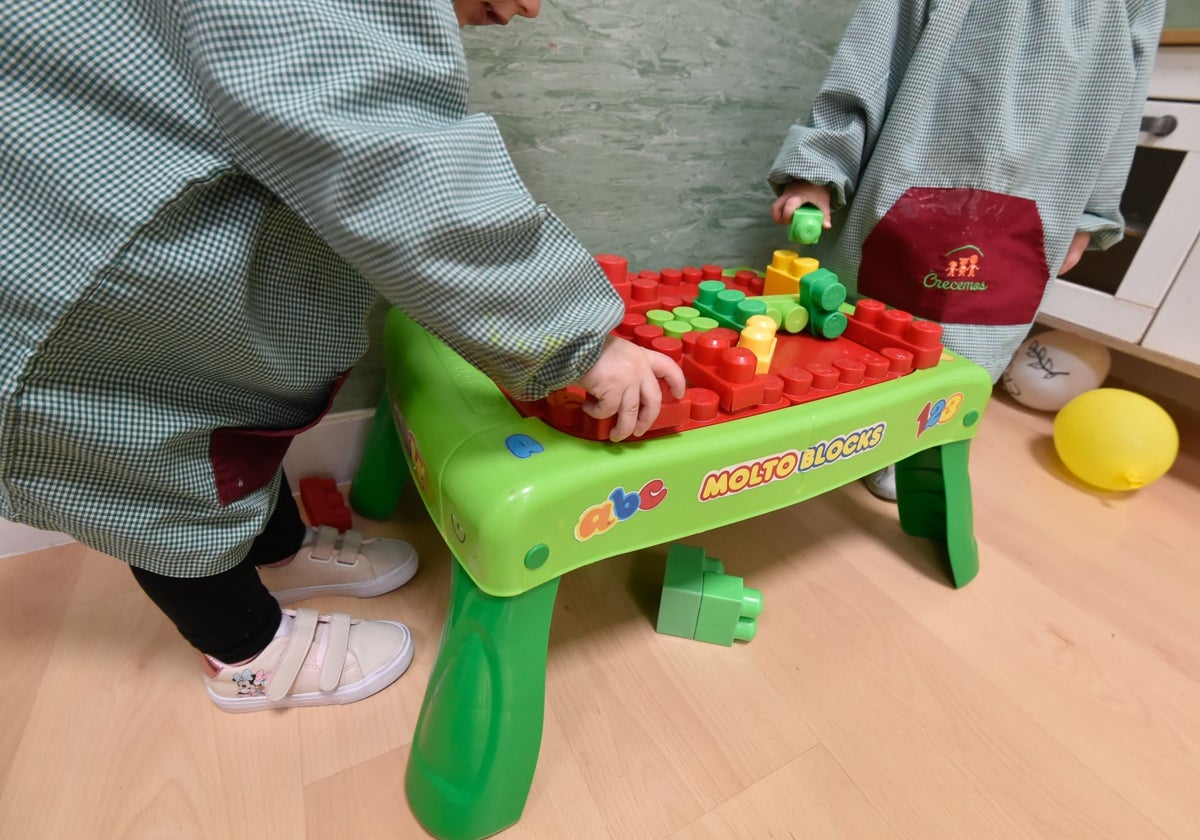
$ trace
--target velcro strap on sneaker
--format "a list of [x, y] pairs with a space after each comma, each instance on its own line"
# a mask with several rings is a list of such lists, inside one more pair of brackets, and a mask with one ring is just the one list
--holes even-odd
[[354, 565], [357, 561], [361, 552], [362, 538], [361, 532], [354, 530], [347, 530], [342, 536], [341, 547], [337, 558], [338, 562], [348, 565]]
[[288, 642], [278, 667], [269, 682], [266, 693], [268, 700], [278, 701], [287, 695], [299, 674], [311, 646], [318, 623], [318, 614], [314, 610], [302, 608], [297, 610]]
[[339, 536], [338, 530], [331, 526], [320, 526], [317, 531], [315, 543], [311, 550], [311, 557], [320, 560], [332, 560], [336, 553]]
[[349, 615], [334, 613], [327, 617], [329, 634], [320, 675], [319, 688], [323, 691], [331, 691], [337, 688], [340, 681], [347, 653], [352, 619]]

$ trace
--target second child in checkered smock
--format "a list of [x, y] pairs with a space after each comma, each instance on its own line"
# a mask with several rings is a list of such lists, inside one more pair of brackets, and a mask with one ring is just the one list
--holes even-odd
[[775, 204], [776, 220], [786, 223], [798, 203], [830, 204], [832, 226], [809, 251], [855, 292], [943, 324], [944, 345], [982, 365], [997, 379], [1031, 327], [1052, 274], [1087, 244], [1107, 248], [1123, 235], [1120, 200], [1130, 166], [1164, 10], [1164, 0], [864, 0], [858, 5], [806, 123], [792, 126], [768, 176], [780, 197]]
[[467, 113], [467, 70], [452, 0], [5, 0], [0, 22], [0, 375], [0, 516], [60, 531], [145, 570], [176, 577], [212, 576], [240, 562], [277, 495], [279, 462], [292, 433], [321, 416], [337, 380], [367, 349], [363, 319], [380, 292], [517, 395], [538, 396], [578, 378], [596, 362], [607, 334], [622, 316], [622, 303], [590, 254], [548, 209], [535, 203], [520, 180], [491, 118]]

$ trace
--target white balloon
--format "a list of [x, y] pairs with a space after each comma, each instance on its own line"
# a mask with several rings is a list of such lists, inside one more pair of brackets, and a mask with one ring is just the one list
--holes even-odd
[[1104, 346], [1069, 332], [1055, 330], [1043, 332], [1028, 338], [1018, 349], [1001, 379], [1004, 389], [1017, 401], [1033, 409], [1045, 411], [1057, 411], [1078, 395], [1101, 386], [1108, 374], [1111, 366], [1111, 352]]

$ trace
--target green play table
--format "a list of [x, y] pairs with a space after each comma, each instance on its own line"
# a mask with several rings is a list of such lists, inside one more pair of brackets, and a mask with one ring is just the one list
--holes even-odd
[[985, 370], [946, 351], [935, 366], [839, 395], [645, 440], [615, 444], [569, 435], [532, 416], [523, 416], [495, 384], [401, 312], [392, 310], [385, 328], [386, 383], [351, 493], [353, 507], [367, 517], [386, 519], [393, 511], [410, 473], [431, 517], [456, 559], [442, 640], [416, 727], [405, 785], [411, 809], [430, 833], [445, 840], [472, 840], [494, 834], [519, 820], [532, 782], [542, 734], [549, 626], [559, 578], [569, 571], [616, 555], [662, 544], [798, 503], [897, 462], [900, 522], [906, 533], [945, 542], [950, 580], [959, 587], [978, 572], [967, 464], [969, 449], [993, 385]]

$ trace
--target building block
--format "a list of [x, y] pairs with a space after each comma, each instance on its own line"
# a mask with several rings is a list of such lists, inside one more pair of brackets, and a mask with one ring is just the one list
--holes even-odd
[[942, 354], [941, 326], [933, 322], [915, 319], [910, 313], [895, 309], [890, 309], [880, 301], [865, 299], [858, 302], [848, 320], [844, 337], [890, 358], [901, 367], [904, 363], [906, 354], [912, 369], [919, 370], [937, 366]]
[[824, 225], [824, 212], [814, 205], [806, 204], [798, 208], [793, 214], [789, 230], [789, 240], [803, 244], [813, 244], [818, 242]]
[[797, 294], [784, 295], [764, 296], [760, 298], [767, 306], [766, 315], [776, 323], [778, 330], [790, 334], [797, 334], [803, 332], [808, 325], [809, 313], [799, 302]]
[[800, 283], [799, 303], [809, 314], [809, 329], [812, 334], [820, 338], [830, 339], [837, 338], [846, 330], [847, 318], [839, 309], [847, 297], [847, 289], [832, 272], [823, 268], [819, 268], [801, 277]]
[[703, 586], [700, 606], [693, 639], [709, 643], [731, 646], [735, 640], [748, 641], [753, 640], [757, 630], [757, 618], [762, 612], [762, 596], [760, 590], [744, 587], [743, 578], [707, 571], [703, 576]]
[[749, 319], [755, 315], [766, 315], [767, 307], [760, 297], [747, 295], [744, 289], [728, 286], [723, 280], [711, 279], [699, 283], [692, 306], [706, 316], [716, 321], [721, 326], [738, 331], [745, 327]]
[[795, 251], [779, 250], [774, 252], [771, 265], [766, 270], [762, 300], [777, 302], [791, 297], [807, 312], [807, 325], [811, 333], [818, 338], [833, 339], [841, 335], [846, 327], [846, 317], [840, 310], [847, 297], [847, 290], [834, 273], [820, 267], [815, 259], [798, 256]]
[[742, 578], [726, 575], [719, 560], [707, 557], [702, 548], [678, 544], [669, 547], [662, 594], [656, 629], [659, 633], [729, 646], [736, 640], [749, 641], [756, 634], [756, 621], [762, 610], [761, 591], [744, 587]]
[[762, 296], [785, 295], [798, 295], [800, 290], [800, 281], [802, 277], [820, 267], [819, 262], [814, 258], [800, 256], [796, 251], [783, 249], [773, 252], [771, 263], [766, 267]]
[[757, 315], [751, 317], [741, 332], [739, 339], [738, 346], [751, 350], [757, 359], [756, 374], [767, 374], [777, 345], [776, 333], [777, 329], [776, 321], [766, 315]]
[[664, 268], [658, 271], [643, 270], [635, 274], [630, 272], [626, 258], [615, 255], [596, 255], [596, 260], [622, 298], [627, 314], [644, 314], [653, 309], [671, 311], [680, 306], [691, 306], [701, 283], [710, 280], [726, 280], [731, 288], [739, 289], [747, 296], [757, 296], [762, 293], [763, 281], [755, 272], [748, 270], [736, 271], [732, 277], [725, 277], [723, 267], [713, 264], [706, 264], [700, 267], [686, 266], [682, 269]]
[[835, 311], [846, 301], [847, 290], [834, 273], [824, 268], [819, 268], [801, 277], [799, 303], [811, 312], [815, 310], [828, 311]]
[[684, 354], [680, 361], [685, 377], [690, 384], [713, 391], [718, 395], [720, 406], [726, 412], [734, 413], [768, 402], [778, 404], [781, 394], [768, 391], [766, 377], [757, 374], [758, 357], [751, 350], [733, 345], [735, 341], [717, 329], [697, 336], [693, 344], [692, 352]]
[[[594, 418], [582, 411], [587, 394], [581, 386], [572, 385], [552, 393], [542, 400], [524, 401], [510, 399], [523, 416], [535, 416], [554, 428], [584, 439], [600, 441], [607, 440], [616, 422], [616, 416], [600, 419]], [[688, 386], [682, 398], [675, 398], [660, 380], [663, 398], [659, 414], [642, 438], [648, 438], [720, 422], [726, 416], [721, 414], [718, 394], [705, 388]], [[646, 345], [679, 361], [682, 351], [682, 341], [661, 336]], [[786, 406], [786, 402], [781, 401], [776, 405], [764, 407], [763, 411]]]
[[656, 629], [659, 633], [693, 639], [703, 594], [703, 581], [705, 572], [723, 572], [723, 565], [717, 560], [706, 557], [703, 548], [678, 544], [669, 547]]
[[316, 527], [323, 526], [331, 526], [342, 532], [349, 530], [352, 526], [352, 515], [334, 479], [330, 477], [304, 477], [299, 482], [301, 499], [309, 524]]

